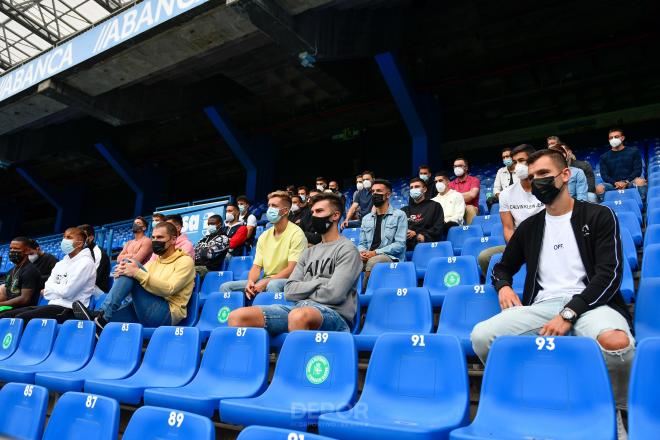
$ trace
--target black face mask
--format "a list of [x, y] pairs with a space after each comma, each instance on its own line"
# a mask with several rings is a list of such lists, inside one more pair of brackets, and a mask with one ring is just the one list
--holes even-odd
[[137, 233], [137, 232], [141, 232], [143, 231], [143, 227], [140, 225], [136, 223], [134, 223], [132, 227], [132, 232]]
[[380, 207], [384, 205], [385, 201], [385, 197], [383, 194], [374, 193], [372, 196], [373, 205], [377, 207]]
[[16, 265], [20, 263], [22, 261], [23, 257], [23, 253], [19, 251], [10, 251], [9, 254], [9, 259], [12, 263]]
[[313, 230], [319, 234], [323, 235], [332, 227], [333, 223], [331, 219], [332, 215], [328, 215], [330, 216], [324, 217], [311, 216]]
[[162, 241], [152, 240], [152, 248], [153, 252], [157, 255], [162, 255], [166, 252], [168, 248], [167, 246], [167, 242]]
[[551, 204], [557, 197], [560, 193], [563, 187], [557, 188], [554, 183], [555, 180], [559, 175], [553, 177], [553, 176], [542, 178], [538, 178], [532, 179], [532, 194], [540, 201], [544, 204], [547, 205]]

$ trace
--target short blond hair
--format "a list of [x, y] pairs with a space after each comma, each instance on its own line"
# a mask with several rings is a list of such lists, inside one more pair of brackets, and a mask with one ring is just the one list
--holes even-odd
[[273, 198], [279, 198], [284, 201], [287, 208], [290, 208], [292, 204], [292, 200], [290, 195], [288, 192], [279, 190], [280, 191], [275, 191], [268, 194], [268, 200], [272, 199]]

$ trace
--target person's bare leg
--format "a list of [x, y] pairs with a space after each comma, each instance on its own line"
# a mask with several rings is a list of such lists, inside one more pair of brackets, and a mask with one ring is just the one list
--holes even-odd
[[296, 330], [316, 330], [320, 328], [323, 322], [322, 314], [314, 307], [302, 307], [291, 310], [288, 316], [288, 322], [289, 332]]
[[252, 327], [265, 328], [265, 322], [262, 310], [260, 307], [242, 307], [231, 312], [228, 318], [228, 326], [233, 327]]

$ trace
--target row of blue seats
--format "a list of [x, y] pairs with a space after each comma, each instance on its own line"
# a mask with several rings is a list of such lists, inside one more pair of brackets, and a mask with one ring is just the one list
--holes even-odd
[[[85, 393], [67, 391], [55, 406], [43, 438], [87, 438], [116, 439], [118, 426], [119, 403], [147, 404], [135, 412], [124, 434], [125, 439], [177, 438], [213, 439], [215, 432], [210, 418], [218, 411], [221, 422], [242, 426], [264, 425], [303, 431], [316, 424], [321, 434], [342, 440], [357, 439], [440, 438], [463, 439], [509, 438], [616, 439], [616, 413], [609, 378], [600, 349], [594, 340], [580, 337], [505, 336], [494, 340], [486, 366], [477, 414], [472, 424], [469, 417], [470, 395], [466, 361], [457, 338], [445, 335], [388, 333], [378, 338], [369, 364], [364, 387], [358, 400], [357, 354], [353, 339], [345, 333], [298, 331], [288, 337], [277, 360], [273, 377], [269, 385], [268, 334], [262, 329], [217, 329], [214, 333], [197, 372], [197, 353], [191, 353], [199, 341], [194, 331], [176, 335], [176, 327], [159, 329], [152, 344], [166, 333], [179, 342], [168, 354], [182, 355], [182, 362], [168, 358], [152, 366], [152, 376], [140, 375], [140, 371], [127, 379], [105, 380], [85, 379]], [[660, 428], [657, 400], [660, 384], [655, 371], [660, 360], [660, 338], [650, 338], [639, 343], [630, 381], [629, 414], [629, 439], [653, 439]], [[30, 439], [40, 439], [48, 400], [49, 385], [7, 384], [0, 392], [0, 404], [5, 412], [0, 420], [0, 433]], [[164, 386], [151, 387], [169, 373], [170, 377]], [[286, 431], [292, 440], [309, 434]], [[246, 438], [262, 438], [246, 429]], [[260, 428], [251, 428], [263, 436], [268, 434]], [[152, 356], [151, 343], [144, 358]], [[176, 377], [171, 373], [178, 367], [182, 371]], [[544, 367], [529, 369], [530, 363]], [[193, 357], [194, 368], [186, 365]], [[516, 377], [514, 384], [506, 378]]]

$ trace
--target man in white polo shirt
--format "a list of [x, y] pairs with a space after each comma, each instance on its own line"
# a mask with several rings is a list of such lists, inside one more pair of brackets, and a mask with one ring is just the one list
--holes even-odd
[[[532, 193], [531, 183], [528, 178], [527, 163], [528, 157], [536, 151], [531, 145], [523, 144], [514, 148], [512, 152], [512, 158], [515, 164], [514, 172], [518, 181], [501, 192], [499, 198], [500, 208], [499, 212], [503, 227], [504, 240], [508, 243], [516, 228], [526, 219], [544, 209], [544, 206]], [[479, 255], [478, 260], [482, 271], [485, 275], [491, 259], [493, 255], [504, 252], [505, 246], [496, 246], [484, 250]]]

